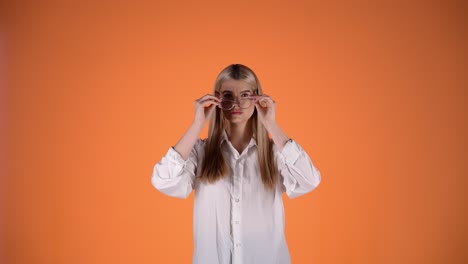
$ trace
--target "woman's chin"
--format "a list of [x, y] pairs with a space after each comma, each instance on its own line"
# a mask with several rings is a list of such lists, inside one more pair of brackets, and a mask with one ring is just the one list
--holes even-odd
[[230, 123], [237, 124], [244, 123], [248, 121], [249, 120], [244, 117], [245, 116], [235, 115], [230, 115], [227, 119]]

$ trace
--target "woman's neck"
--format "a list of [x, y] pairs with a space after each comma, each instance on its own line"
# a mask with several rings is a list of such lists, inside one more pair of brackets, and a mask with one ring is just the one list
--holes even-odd
[[247, 123], [239, 124], [229, 124], [226, 128], [226, 132], [229, 140], [232, 144], [239, 154], [241, 154], [245, 148], [246, 148], [250, 141], [252, 136], [252, 131], [251, 127], [250, 122], [245, 122]]

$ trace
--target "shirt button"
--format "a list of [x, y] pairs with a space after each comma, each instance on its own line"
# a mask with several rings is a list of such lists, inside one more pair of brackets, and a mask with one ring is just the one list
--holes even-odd
[[241, 200], [239, 199], [235, 199], [235, 203], [236, 201], [237, 203]]
[[235, 224], [239, 224], [239, 221], [235, 221]]
[[236, 247], [241, 247], [241, 243], [236, 243]]

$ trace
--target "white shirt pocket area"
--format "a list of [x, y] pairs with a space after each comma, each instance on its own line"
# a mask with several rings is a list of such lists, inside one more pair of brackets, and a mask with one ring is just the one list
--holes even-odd
[[203, 142], [199, 139], [198, 139], [189, 156], [187, 160], [183, 160], [182, 156], [171, 146], [165, 156], [154, 166], [151, 181], [154, 187], [161, 192], [169, 196], [184, 199], [188, 197], [192, 190], [197, 166], [199, 149], [203, 146]]
[[293, 198], [303, 195], [315, 189], [321, 181], [321, 176], [320, 171], [316, 168], [308, 155], [297, 142], [291, 139], [284, 146], [282, 151], [280, 152], [274, 147], [275, 156], [280, 175], [283, 185], [283, 191], [287, 192], [288, 197]]

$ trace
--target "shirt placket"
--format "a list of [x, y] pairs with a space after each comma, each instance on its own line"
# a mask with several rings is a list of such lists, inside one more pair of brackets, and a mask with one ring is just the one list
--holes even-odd
[[234, 155], [235, 157], [234, 164], [234, 174], [232, 178], [231, 207], [231, 225], [232, 235], [233, 255], [233, 259], [232, 263], [235, 264], [242, 263], [242, 251], [241, 224], [241, 211], [242, 195], [241, 197], [242, 189], [242, 181], [243, 165], [238, 155]]

